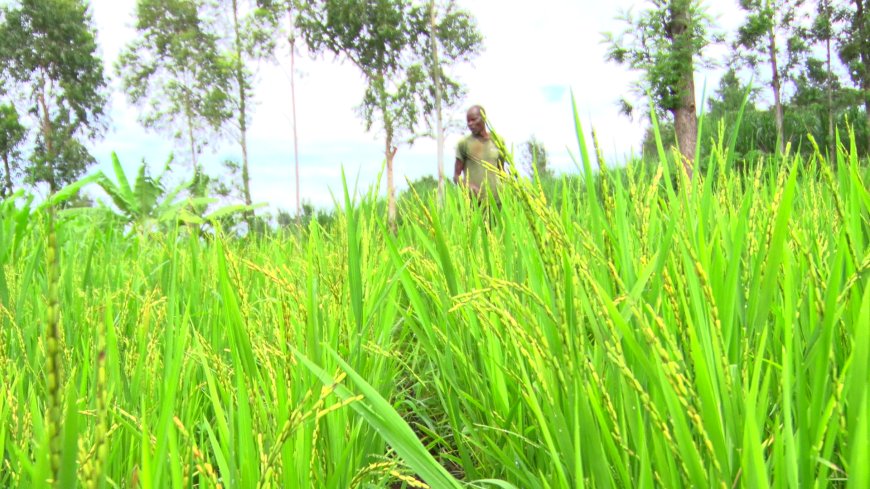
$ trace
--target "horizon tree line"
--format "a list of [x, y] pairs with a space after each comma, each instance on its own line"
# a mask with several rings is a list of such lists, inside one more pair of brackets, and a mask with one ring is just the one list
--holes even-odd
[[[332, 0], [321, 2], [290, 0], [136, 0], [135, 17], [136, 38], [124, 47], [113, 69], [128, 100], [140, 109], [139, 122], [149, 130], [172, 138], [196, 179], [202, 172], [201, 155], [210, 142], [232, 139], [240, 145], [241, 163], [229, 162], [228, 171], [240, 173], [240, 184], [226, 188], [250, 207], [252, 203], [247, 142], [252, 113], [257, 62], [276, 61], [282, 44], [289, 48], [291, 64], [291, 101], [297, 193], [297, 215], [301, 215], [295, 109], [295, 58], [302, 47], [315, 59], [330, 53], [351, 62], [366, 79], [366, 90], [360, 107], [367, 131], [377, 127], [385, 132], [385, 159], [391, 184], [396, 146], [432, 136], [442, 148], [445, 131], [441, 113], [459, 106], [466, 90], [450, 71], [458, 64], [469, 61], [479, 53], [483, 42], [474, 18], [452, 0]], [[80, 177], [95, 160], [82, 143], [100, 138], [107, 123], [108, 77], [97, 52], [96, 33], [88, 6], [83, 0], [20, 0], [0, 7], [0, 123], [0, 152], [4, 165], [0, 167], [2, 195], [11, 194], [15, 185], [48, 183], [52, 192]], [[390, 222], [395, 222], [394, 187], [389, 184]], [[245, 216], [250, 226], [254, 215]]]
[[[367, 130], [378, 129], [384, 136], [390, 223], [395, 222], [394, 160], [399, 145], [430, 136], [438, 142], [439, 189], [443, 181], [444, 110], [456, 110], [466, 91], [451, 69], [478, 56], [483, 40], [473, 17], [453, 0], [329, 0], [322, 2], [286, 0], [137, 0], [135, 16], [137, 37], [123, 49], [113, 68], [129, 101], [140, 108], [140, 124], [175, 141], [194, 176], [202, 172], [200, 157], [209, 142], [230, 139], [240, 144], [241, 162], [228, 162], [227, 172], [238, 174], [239, 183], [226, 186], [225, 193], [252, 205], [248, 140], [258, 62], [275, 60], [287, 48], [291, 63], [291, 103], [297, 192], [297, 215], [301, 215], [295, 109], [295, 56], [303, 50], [314, 58], [332, 55], [351, 63], [365, 79], [365, 92], [359, 108]], [[753, 133], [741, 128], [741, 152], [782, 152], [789, 141], [809, 148], [808, 133], [831, 152], [835, 129], [848, 122], [860, 139], [859, 148], [865, 154], [870, 148], [870, 0], [734, 0], [746, 17], [737, 31], [728, 36], [720, 32], [702, 0], [647, 0], [639, 13], [623, 12], [624, 32], [606, 35], [607, 59], [639, 72], [635, 94], [649, 97], [667, 140], [680, 149], [684, 169], [690, 176], [696, 167], [699, 111], [693, 71], [717, 64], [707, 53], [712, 44], [727, 44], [729, 69], [705, 111], [715, 118], [733, 121], [745, 98], [749, 101], [744, 116]], [[79, 178], [95, 161], [84, 144], [102, 136], [107, 126], [108, 76], [97, 53], [96, 32], [87, 4], [82, 0], [15, 0], [0, 9], [0, 195], [10, 195], [16, 185], [46, 183], [51, 191]], [[628, 96], [620, 104], [626, 113], [642, 112]], [[751, 90], [746, 79], [751, 75], [758, 81]], [[757, 104], [768, 99], [767, 110]]]
[[[635, 96], [649, 94], [655, 114], [663, 124], [662, 130], [679, 149], [686, 172], [691, 176], [698, 153], [698, 114], [701, 108], [696, 106], [697, 92], [694, 80], [694, 69], [724, 63], [729, 67], [715, 96], [709, 100], [709, 115], [734, 121], [745, 97], [748, 102], [745, 115], [755, 132], [740, 128], [747, 147], [744, 151], [782, 152], [788, 142], [802, 143], [810, 133], [829, 154], [834, 150], [835, 129], [848, 122], [860, 139], [859, 147], [864, 155], [870, 148], [870, 25], [869, 0], [738, 0], [734, 2], [745, 16], [735, 34], [727, 35], [719, 31], [702, 0], [647, 0], [641, 13], [623, 12], [618, 17], [626, 28], [620, 33], [605, 33], [608, 60], [625, 66], [641, 74], [635, 85]], [[731, 49], [725, 60], [713, 60], [708, 53], [710, 46], [726, 45]], [[630, 116], [639, 111], [627, 96], [620, 103], [623, 112]], [[769, 100], [769, 109], [756, 107], [764, 99]], [[649, 146], [652, 133], [648, 131], [644, 146]], [[747, 80], [753, 76], [756, 80], [751, 89]]]

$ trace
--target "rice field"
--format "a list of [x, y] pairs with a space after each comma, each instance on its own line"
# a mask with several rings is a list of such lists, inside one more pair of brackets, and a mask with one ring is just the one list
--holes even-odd
[[347, 187], [334, 225], [247, 239], [192, 235], [182, 226], [157, 233], [136, 233], [36, 211], [27, 214], [6, 201], [0, 212], [0, 487], [169, 488], [435, 488], [870, 487], [870, 199], [867, 170], [846, 144], [833, 159], [785, 155], [737, 172], [725, 142], [714, 144], [705, 175], [690, 182], [664, 165], [634, 166], [593, 175], [582, 135], [578, 161], [588, 178], [565, 180], [547, 197], [534, 180], [506, 178], [502, 212], [486, 213], [453, 188], [441, 203], [431, 194], [405, 198], [397, 232], [390, 232], [374, 192], [358, 194]]

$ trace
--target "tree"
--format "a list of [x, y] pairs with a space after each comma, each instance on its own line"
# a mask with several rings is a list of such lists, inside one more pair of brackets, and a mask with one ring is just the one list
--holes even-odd
[[[655, 160], [658, 156], [658, 147], [655, 129], [651, 124], [645, 129], [643, 138], [641, 144], [641, 153], [644, 158]], [[659, 122], [658, 129], [659, 137], [665, 147], [675, 147], [677, 143], [674, 125], [672, 121], [663, 120]]]
[[186, 141], [194, 173], [199, 167], [198, 156], [207, 142], [217, 140], [226, 121], [232, 116], [230, 94], [231, 75], [230, 62], [219, 55], [216, 37], [202, 15], [203, 5], [201, 0], [138, 0], [136, 7], [136, 26], [139, 36], [124, 49], [116, 66], [116, 71], [122, 78], [123, 89], [131, 102], [145, 108], [139, 120], [148, 128], [171, 135], [176, 142]]
[[[867, 146], [864, 138], [867, 127], [860, 107], [861, 93], [855, 89], [841, 86], [837, 77], [831, 84], [825, 60], [808, 57], [793, 77], [795, 91], [784, 103], [783, 131], [785, 140], [792, 141], [793, 151], [800, 151], [808, 156], [815, 151], [807, 135], [812, 135], [820, 148], [833, 148], [834, 141], [830, 131], [830, 113], [837, 114], [833, 126], [843, 125], [848, 121], [851, 129], [855, 131], [858, 151], [863, 153]], [[739, 111], [748, 92], [749, 98], [745, 107], [735, 144], [735, 157], [738, 162], [748, 155], [760, 153], [771, 153], [779, 151], [774, 108], [757, 109], [756, 104], [760, 90], [755, 87], [750, 88], [730, 69], [722, 78], [718, 89], [710, 100], [702, 141], [714, 140], [719, 137], [719, 122], [724, 123], [726, 137], [731, 137]], [[655, 152], [654, 141], [647, 139], [644, 144], [651, 144]]]
[[443, 2], [429, 1], [426, 6], [418, 5], [411, 12], [413, 31], [419, 33], [423, 42], [413, 43], [419, 58], [429, 76], [427, 84], [422, 87], [421, 98], [423, 118], [431, 135], [436, 139], [437, 149], [438, 184], [439, 196], [443, 195], [444, 177], [443, 163], [444, 137], [449, 126], [443, 123], [443, 110], [456, 110], [466, 94], [462, 84], [450, 76], [447, 70], [458, 63], [467, 62], [479, 54], [482, 46], [482, 37], [473, 18], [468, 12], [458, 8], [454, 0]]
[[469, 14], [447, 1], [443, 7], [430, 3], [413, 5], [405, 0], [329, 0], [315, 5], [309, 3], [301, 12], [298, 24], [309, 48], [316, 53], [328, 51], [346, 58], [361, 71], [366, 81], [366, 89], [360, 109], [368, 131], [376, 120], [384, 131], [387, 172], [388, 215], [392, 227], [396, 222], [395, 187], [393, 181], [393, 163], [399, 141], [406, 140], [411, 143], [421, 135], [416, 132], [421, 119], [432, 129], [431, 116], [435, 114], [435, 129], [437, 133], [437, 108], [458, 104], [462, 91], [461, 86], [445, 73], [445, 67], [467, 60], [479, 50], [481, 38]]
[[443, 78], [441, 73], [437, 37], [437, 22], [436, 18], [437, 14], [435, 0], [430, 0], [428, 9], [429, 25], [429, 30], [430, 72], [434, 90], [434, 109], [436, 121], [436, 130], [435, 134], [437, 151], [436, 152], [438, 175], [438, 190], [439, 198], [443, 198], [444, 180], [443, 158], [444, 148], [444, 136], [442, 107], [443, 99], [443, 92], [441, 83]]
[[[804, 0], [739, 0], [740, 6], [747, 14], [744, 24], [739, 29], [735, 47], [738, 56], [744, 60], [755, 70], [763, 62], [769, 63], [770, 71], [770, 84], [773, 95], [778, 151], [783, 153], [785, 142], [783, 127], [784, 120], [782, 94], [783, 83], [791, 81], [800, 62], [801, 56], [807, 52], [808, 47], [804, 41], [807, 33], [800, 21], [800, 10]], [[784, 40], [785, 47], [780, 45], [779, 40]]]
[[742, 106], [748, 90], [748, 103], [749, 107], [754, 109], [754, 105], [759, 95], [759, 89], [755, 87], [750, 88], [740, 80], [735, 69], [731, 68], [725, 72], [720, 80], [719, 85], [714, 96], [708, 102], [708, 114], [710, 118], [715, 119], [728, 116], [736, 116]]
[[418, 202], [418, 198], [425, 203], [432, 196], [438, 196], [438, 182], [436, 178], [431, 175], [425, 175], [417, 179], [408, 182], [408, 188], [399, 193], [397, 204], [400, 210], [406, 211], [416, 206]]
[[26, 134], [26, 128], [20, 123], [17, 111], [13, 105], [9, 104], [0, 105], [0, 155], [3, 161], [4, 178], [0, 182], [0, 197], [5, 197], [13, 193], [13, 183], [12, 178], [15, 172], [19, 171], [20, 163], [20, 153], [19, 148], [24, 141]]
[[411, 28], [409, 4], [402, 0], [328, 0], [319, 4], [310, 4], [303, 11], [299, 23], [307, 44], [315, 52], [329, 51], [348, 60], [362, 72], [366, 82], [366, 88], [360, 109], [368, 131], [377, 120], [384, 132], [384, 148], [387, 170], [388, 219], [393, 228], [396, 222], [396, 209], [393, 164], [397, 149], [395, 145], [404, 133], [412, 134], [419, 117], [415, 96], [425, 81], [425, 72], [420, 62], [407, 62], [416, 34]]
[[92, 22], [86, 6], [80, 0], [20, 0], [16, 6], [2, 8], [3, 22], [0, 26], [0, 79], [5, 87], [14, 86], [23, 92], [35, 125], [38, 129], [31, 164], [25, 170], [25, 177], [30, 183], [47, 182], [52, 193], [65, 184], [75, 181], [94, 160], [81, 143], [81, 139], [95, 139], [101, 131], [106, 101], [105, 89], [106, 85], [101, 61], [96, 53], [97, 49]]
[[[720, 123], [724, 125], [726, 138], [735, 137], [734, 156], [740, 166], [741, 159], [755, 151], [776, 151], [776, 135], [770, 144], [766, 138], [770, 134], [775, 134], [775, 130], [771, 130], [775, 125], [770, 111], [760, 111], [755, 107], [762, 89], [744, 82], [738, 77], [736, 67], [732, 65], [723, 75], [713, 96], [708, 101], [708, 110], [701, 140], [709, 142], [718, 140]], [[738, 135], [732, 132], [738, 130], [737, 122], [742, 107], [743, 112]], [[702, 155], [706, 162], [706, 155]]]
[[826, 87], [829, 154], [834, 154], [835, 149], [831, 145], [834, 140], [835, 123], [836, 117], [834, 110], [833, 94], [834, 88], [837, 78], [832, 69], [832, 44], [835, 36], [834, 27], [834, 9], [831, 0], [819, 0], [817, 3], [816, 16], [811, 28], [811, 39], [824, 44], [826, 65], [826, 76], [825, 83]]
[[[269, 33], [274, 31], [273, 18], [268, 11], [259, 8], [255, 0], [219, 0], [216, 5], [215, 37], [221, 41], [228, 54], [230, 76], [230, 109], [233, 113], [231, 136], [239, 143], [242, 155], [241, 174], [242, 196], [246, 206], [252, 206], [247, 138], [251, 114], [251, 100], [253, 93], [253, 81], [254, 75], [252, 66], [256, 61], [266, 58], [274, 51], [275, 42]], [[253, 213], [245, 215], [250, 229], [253, 225]]]
[[303, 210], [300, 198], [300, 180], [298, 146], [298, 141], [295, 88], [295, 65], [297, 34], [296, 20], [301, 5], [298, 0], [257, 0], [257, 4], [265, 14], [271, 16], [271, 25], [275, 27], [275, 32], [281, 32], [279, 19], [286, 14], [287, 23], [285, 33], [288, 41], [290, 58], [290, 79], [291, 107], [293, 132], [295, 175], [296, 199], [296, 218], [301, 220]]
[[[847, 66], [851, 79], [862, 92], [866, 118], [868, 127], [870, 127], [870, 15], [867, 11], [870, 6], [870, 0], [853, 0], [846, 3], [836, 15], [844, 20], [844, 24], [840, 31], [839, 56], [842, 62]], [[870, 132], [868, 132], [867, 144], [870, 149]]]
[[622, 15], [622, 19], [629, 27], [620, 35], [605, 34], [605, 41], [608, 45], [607, 59], [643, 73], [643, 81], [636, 87], [643, 93], [649, 93], [656, 108], [670, 114], [673, 118], [679, 149], [683, 157], [683, 167], [691, 178], [696, 149], [697, 129], [697, 112], [695, 98], [694, 71], [696, 60], [704, 61], [703, 50], [714, 39], [711, 34], [712, 22], [703, 10], [699, 0], [649, 0], [650, 7], [635, 18], [628, 11]]
[[552, 176], [552, 170], [549, 166], [548, 156], [547, 151], [543, 144], [533, 135], [529, 140], [524, 143], [523, 148], [522, 159], [530, 175], [538, 174], [540, 178]]
[[[795, 112], [795, 118], [799, 123], [800, 133], [794, 135], [800, 137], [808, 133], [812, 134], [822, 150], [827, 148], [830, 154], [834, 154], [836, 141], [834, 129], [838, 126], [844, 127], [848, 121], [851, 130], [855, 131], [857, 149], [863, 153], [867, 147], [867, 141], [864, 137], [866, 125], [862, 110], [862, 92], [853, 88], [842, 86], [838, 77], [829, 70], [826, 60], [810, 57], [795, 80], [795, 93], [790, 102], [790, 110]], [[807, 142], [803, 146], [813, 147]], [[786, 119], [788, 127], [788, 113]]]
[[718, 127], [720, 122], [724, 124], [729, 138], [737, 128], [736, 124], [740, 111], [746, 101], [743, 116], [736, 139], [735, 155], [743, 155], [755, 148], [756, 140], [755, 130], [758, 123], [763, 118], [756, 108], [756, 102], [759, 96], [760, 89], [755, 86], [751, 87], [744, 83], [737, 75], [736, 68], [733, 66], [724, 73], [714, 94], [708, 101], [708, 110], [706, 118], [709, 122], [705, 123], [704, 133], [700, 139], [708, 143], [712, 139], [718, 137]]

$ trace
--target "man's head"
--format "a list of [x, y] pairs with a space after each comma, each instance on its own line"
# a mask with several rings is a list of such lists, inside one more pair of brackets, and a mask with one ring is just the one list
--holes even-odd
[[477, 137], [484, 137], [487, 135], [486, 126], [483, 113], [483, 108], [478, 105], [474, 105], [467, 111], [467, 127], [472, 134]]

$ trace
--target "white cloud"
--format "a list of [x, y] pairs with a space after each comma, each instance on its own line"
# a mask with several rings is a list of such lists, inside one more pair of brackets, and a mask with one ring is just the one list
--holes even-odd
[[[460, 68], [458, 74], [469, 87], [468, 105], [482, 103], [498, 130], [517, 147], [533, 134], [549, 149], [553, 163], [560, 171], [573, 171], [567, 148], [578, 153], [569, 94], [572, 89], [585, 129], [595, 126], [604, 152], [616, 160], [638, 148], [644, 127], [617, 114], [617, 102], [637, 76], [605, 61], [601, 32], [622, 29], [614, 17], [621, 10], [642, 1], [541, 0], [533, 6], [495, 0], [466, 0], [459, 2], [475, 16], [484, 35], [485, 51], [471, 65]], [[328, 188], [341, 191], [341, 164], [352, 182], [358, 173], [362, 188], [375, 182], [383, 160], [383, 142], [376, 132], [366, 133], [355, 109], [362, 97], [364, 84], [354, 67], [331, 60], [298, 56], [296, 94], [302, 198], [322, 207], [333, 204]], [[253, 200], [290, 209], [296, 207], [290, 101], [289, 61], [283, 58], [280, 67], [264, 63], [260, 66], [249, 144]], [[125, 165], [132, 169], [143, 157], [157, 169], [174, 148], [168, 137], [145, 131], [137, 121], [137, 109], [128, 105], [117, 90], [112, 99], [112, 129], [93, 149], [103, 169], [108, 169], [110, 151], [117, 151]], [[134, 38], [134, 0], [92, 0], [91, 5], [102, 53], [110, 70], [122, 47]], [[396, 182], [403, 187], [404, 179], [436, 174], [435, 143], [420, 140], [412, 147], [400, 147], [396, 161]], [[221, 160], [241, 154], [235, 145], [225, 140], [202, 158], [209, 168], [215, 169]], [[718, 2], [709, 10], [726, 26], [736, 25], [736, 9]], [[444, 168], [448, 175], [452, 173], [453, 148], [459, 136], [453, 133], [446, 143]], [[708, 93], [712, 94], [719, 75], [708, 76]], [[450, 115], [461, 120], [465, 112]]]

